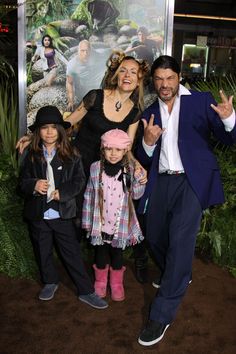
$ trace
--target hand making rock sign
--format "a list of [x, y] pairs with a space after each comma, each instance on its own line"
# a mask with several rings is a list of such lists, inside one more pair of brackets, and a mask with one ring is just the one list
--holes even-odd
[[212, 109], [217, 113], [222, 120], [228, 118], [233, 112], [233, 102], [232, 104], [233, 99], [233, 95], [232, 95], [228, 98], [222, 90], [219, 91], [222, 102], [217, 104], [218, 105], [211, 104]]
[[154, 114], [151, 114], [151, 116], [149, 122], [148, 122], [144, 119], [142, 119], [144, 128], [144, 141], [146, 144], [151, 146], [156, 144], [156, 143], [162, 134], [165, 130], [166, 129], [162, 129], [159, 125], [155, 124], [154, 123]]

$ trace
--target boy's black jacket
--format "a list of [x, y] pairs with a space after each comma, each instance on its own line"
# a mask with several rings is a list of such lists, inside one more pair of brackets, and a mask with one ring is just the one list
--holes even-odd
[[[62, 219], [69, 219], [77, 217], [77, 204], [76, 202], [79, 196], [80, 192], [84, 191], [86, 178], [83, 169], [81, 158], [77, 156], [72, 159], [65, 162], [61, 161], [56, 153], [51, 163], [53, 169], [55, 184], [55, 188], [59, 190], [60, 200], [59, 202], [52, 201], [57, 204], [57, 209]], [[23, 216], [29, 220], [42, 220], [44, 212], [52, 205], [46, 203], [47, 195], [34, 194], [35, 185], [38, 179], [46, 179], [46, 162], [36, 158], [32, 161], [28, 152], [23, 162], [20, 173], [19, 185], [25, 199], [24, 210]]]

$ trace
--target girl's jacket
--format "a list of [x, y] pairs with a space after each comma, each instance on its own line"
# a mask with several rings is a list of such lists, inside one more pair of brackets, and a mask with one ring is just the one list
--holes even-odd
[[46, 199], [46, 195], [42, 195], [34, 192], [36, 182], [40, 179], [46, 179], [46, 162], [36, 157], [33, 163], [28, 153], [24, 160], [20, 175], [20, 188], [23, 193], [25, 198], [24, 213], [24, 217], [30, 220], [39, 220], [43, 219], [43, 213], [47, 210], [51, 203], [56, 203], [61, 219], [68, 219], [75, 218], [77, 213], [77, 205], [76, 201], [78, 196], [85, 186], [85, 177], [82, 164], [80, 157], [75, 157], [69, 161], [63, 162], [59, 159], [57, 153], [56, 153], [51, 163], [53, 169], [55, 184], [55, 188], [59, 190], [60, 198], [58, 202], [53, 201], [47, 204]]
[[[92, 163], [90, 170], [90, 175], [84, 196], [84, 200], [82, 218], [82, 226], [88, 233], [88, 237], [91, 237], [91, 243], [94, 245], [102, 245], [103, 243], [101, 232], [101, 221], [99, 205], [99, 183], [100, 161]], [[132, 205], [132, 215], [129, 223], [128, 192], [125, 192], [120, 207], [116, 225], [116, 230], [113, 237], [112, 246], [124, 249], [126, 246], [133, 245], [144, 239], [136, 215], [133, 204]], [[131, 184], [131, 195], [132, 199], [139, 199], [143, 194], [145, 189], [145, 185], [142, 185], [132, 177]], [[133, 177], [133, 169], [130, 165], [131, 175]]]

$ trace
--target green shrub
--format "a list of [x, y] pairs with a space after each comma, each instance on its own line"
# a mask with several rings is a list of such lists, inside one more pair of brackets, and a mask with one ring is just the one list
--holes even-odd
[[[212, 208], [205, 211], [197, 241], [197, 252], [204, 255], [218, 264], [229, 268], [232, 274], [236, 275], [236, 224], [235, 220], [236, 210], [236, 147], [226, 147], [213, 141], [214, 146], [214, 153], [216, 154], [220, 167], [222, 180], [223, 182], [226, 201], [223, 205]], [[226, 78], [228, 77], [210, 82], [204, 82], [198, 83], [197, 88], [201, 91], [211, 91], [217, 102], [220, 101], [219, 90], [222, 89], [229, 95], [234, 94], [234, 106], [236, 103], [236, 80], [232, 77]]]
[[20, 277], [33, 278], [37, 270], [26, 224], [22, 221], [22, 215], [23, 201], [16, 193], [18, 165], [17, 156], [15, 148], [18, 134], [18, 110], [17, 80], [14, 71], [12, 67], [3, 56], [0, 56], [0, 235], [1, 239], [0, 256], [0, 271], [12, 277]]
[[28, 233], [27, 225], [22, 221], [22, 214], [23, 202], [19, 195], [17, 195], [17, 178], [12, 167], [10, 159], [8, 155], [1, 154], [0, 159], [0, 233], [1, 237], [0, 260], [0, 271], [12, 277], [35, 278], [37, 269], [30, 239]]
[[17, 160], [15, 146], [17, 140], [18, 132], [18, 104], [17, 85], [17, 81], [15, 73], [12, 67], [4, 57], [0, 55], [0, 144], [1, 144], [0, 148], [3, 153], [7, 154], [9, 158], [14, 169], [17, 170]]

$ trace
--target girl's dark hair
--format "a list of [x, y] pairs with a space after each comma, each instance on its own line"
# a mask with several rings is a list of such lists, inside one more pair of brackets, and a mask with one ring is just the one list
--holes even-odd
[[53, 48], [53, 41], [51, 36], [49, 35], [45, 35], [42, 37], [42, 41], [41, 42], [43, 47], [44, 45], [44, 40], [45, 38], [49, 38], [50, 43], [50, 47]]
[[[55, 124], [58, 133], [58, 137], [57, 144], [56, 146], [59, 159], [64, 162], [66, 161], [73, 160], [74, 156], [79, 156], [79, 152], [73, 147], [72, 146], [67, 135], [67, 133], [63, 126], [59, 124]], [[30, 152], [32, 161], [34, 161], [34, 158], [39, 158], [44, 161], [44, 158], [42, 142], [40, 135], [40, 127], [33, 132], [31, 147], [31, 148]]]
[[161, 55], [163, 56], [159, 56], [153, 63], [151, 67], [151, 76], [153, 77], [154, 74], [156, 69], [162, 68], [163, 69], [170, 69], [179, 75], [180, 73], [180, 67], [178, 63], [173, 57], [166, 55]]

